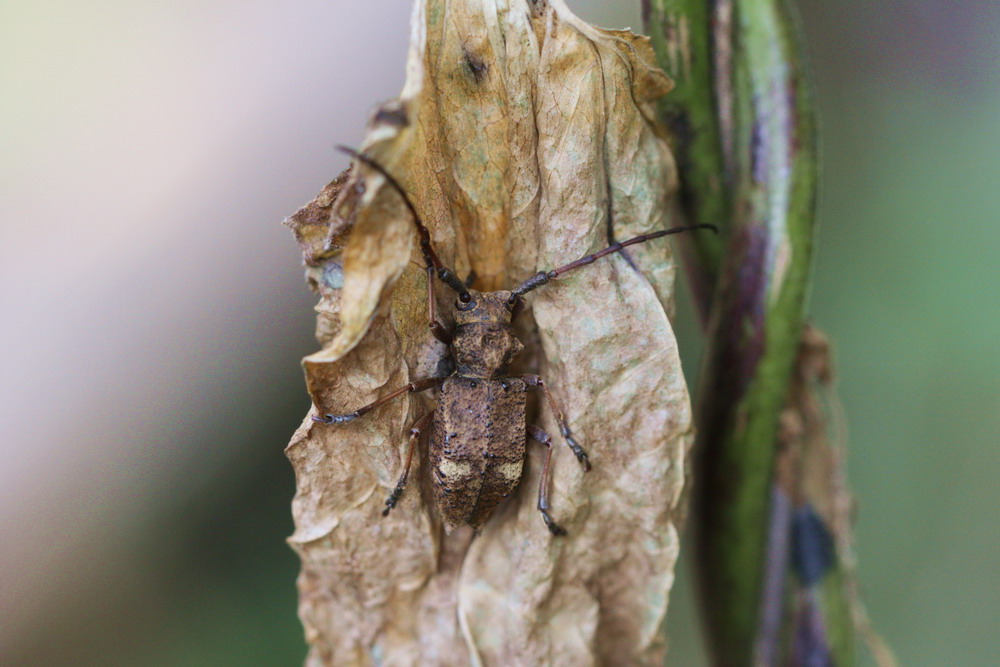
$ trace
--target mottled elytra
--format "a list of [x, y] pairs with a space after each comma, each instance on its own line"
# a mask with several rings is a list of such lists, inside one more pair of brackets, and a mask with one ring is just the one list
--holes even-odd
[[[431, 245], [429, 233], [404, 189], [387, 170], [369, 157], [346, 147], [337, 147], [381, 174], [402, 198], [415, 223], [428, 277], [429, 328], [437, 339], [449, 346], [456, 368], [450, 376], [416, 381], [352, 412], [312, 417], [318, 423], [345, 424], [401, 395], [439, 387], [438, 406], [411, 426], [405, 466], [395, 488], [386, 501], [384, 515], [396, 506], [405, 487], [414, 452], [421, 433], [431, 424], [429, 459], [436, 501], [447, 530], [466, 523], [478, 531], [499, 504], [521, 480], [527, 437], [547, 448], [539, 486], [537, 507], [548, 529], [556, 536], [566, 533], [549, 515], [548, 485], [552, 453], [552, 439], [544, 430], [526, 423], [526, 396], [528, 389], [541, 389], [566, 442], [586, 472], [592, 468], [589, 457], [573, 437], [564, 416], [541, 377], [535, 375], [507, 376], [508, 366], [524, 345], [513, 334], [512, 323], [522, 308], [524, 295], [564, 274], [631, 245], [684, 231], [716, 228], [705, 224], [672, 228], [632, 238], [552, 270], [539, 272], [511, 289], [483, 293], [466, 286], [452, 270], [443, 266]], [[436, 316], [435, 275], [456, 293], [453, 332], [441, 324]]]

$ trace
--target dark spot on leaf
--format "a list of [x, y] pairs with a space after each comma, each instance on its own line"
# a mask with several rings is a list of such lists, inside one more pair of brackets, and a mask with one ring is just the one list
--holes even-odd
[[464, 47], [463, 48], [465, 59], [465, 63], [477, 84], [481, 83], [487, 76], [489, 69], [489, 65], [478, 56]]
[[398, 105], [386, 105], [379, 108], [374, 117], [374, 124], [383, 124], [398, 127], [406, 127], [409, 123], [405, 107]]
[[795, 511], [792, 528], [792, 554], [793, 566], [804, 586], [815, 586], [835, 564], [835, 549], [832, 537], [821, 517], [807, 504]]

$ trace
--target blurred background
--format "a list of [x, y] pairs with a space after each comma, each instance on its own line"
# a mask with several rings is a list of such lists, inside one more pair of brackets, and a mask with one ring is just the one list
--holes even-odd
[[[372, 106], [397, 94], [403, 82], [410, 4], [405, 0], [264, 2], [6, 0], [0, 4], [0, 508], [0, 663], [7, 665], [296, 665], [306, 653], [296, 608], [297, 559], [287, 546], [294, 481], [282, 447], [309, 407], [298, 359], [314, 350], [312, 298], [303, 284], [300, 253], [282, 221], [347, 165], [333, 144], [357, 145]], [[800, 5], [818, 90], [824, 149], [818, 254], [811, 305], [814, 320], [833, 339], [850, 432], [849, 474], [860, 506], [857, 530], [861, 585], [873, 620], [906, 665], [1000, 664], [1000, 538], [996, 476], [1000, 468], [1000, 355], [995, 351], [1000, 317], [1000, 3], [924, 0], [841, 3], [803, 0]], [[705, 665], [685, 564], [672, 605], [670, 632], [674, 665]], [[577, 0], [569, 3], [581, 16], [606, 27], [640, 26], [637, 4]], [[688, 375], [697, 368], [701, 342], [683, 293], [679, 330]]]

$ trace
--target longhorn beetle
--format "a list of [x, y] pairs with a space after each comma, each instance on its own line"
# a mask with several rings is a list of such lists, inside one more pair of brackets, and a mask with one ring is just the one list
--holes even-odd
[[[348, 413], [311, 417], [314, 421], [329, 424], [348, 423], [404, 394], [440, 388], [439, 406], [416, 421], [411, 427], [405, 464], [397, 485], [386, 501], [383, 516], [395, 507], [406, 485], [413, 454], [422, 431], [432, 424], [429, 457], [437, 503], [447, 530], [466, 523], [478, 532], [502, 499], [512, 491], [521, 479], [527, 436], [547, 447], [538, 493], [537, 508], [552, 535], [566, 535], [566, 531], [550, 518], [548, 492], [552, 445], [551, 435], [536, 426], [526, 425], [526, 389], [541, 388], [565, 441], [586, 472], [592, 468], [587, 453], [574, 439], [565, 418], [542, 378], [536, 375], [508, 376], [506, 370], [514, 357], [524, 346], [513, 334], [511, 324], [523, 307], [523, 295], [571, 271], [635, 244], [688, 230], [717, 228], [706, 224], [677, 227], [638, 236], [554, 269], [538, 272], [510, 290], [478, 292], [459, 280], [454, 271], [443, 266], [431, 244], [430, 235], [404, 189], [388, 171], [370, 157], [343, 146], [337, 147], [381, 174], [400, 195], [416, 225], [427, 274], [430, 333], [449, 347], [457, 369], [449, 376], [415, 381], [369, 404]], [[457, 294], [454, 331], [449, 331], [437, 320], [434, 275]]]

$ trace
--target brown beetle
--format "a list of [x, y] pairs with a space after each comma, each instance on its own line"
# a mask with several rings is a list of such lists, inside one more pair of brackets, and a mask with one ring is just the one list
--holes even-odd
[[[480, 292], [467, 287], [452, 271], [442, 265], [430, 243], [430, 236], [405, 191], [387, 170], [369, 157], [345, 147], [337, 147], [380, 173], [403, 199], [417, 227], [428, 276], [429, 319], [432, 335], [449, 346], [456, 368], [450, 376], [417, 381], [350, 413], [312, 417], [317, 422], [335, 424], [347, 423], [401, 395], [440, 387], [439, 406], [413, 423], [410, 433], [405, 466], [395, 488], [386, 501], [383, 516], [395, 507], [405, 487], [416, 444], [422, 431], [432, 422], [429, 457], [437, 503], [448, 533], [456, 526], [468, 524], [478, 531], [502, 500], [516, 487], [522, 475], [527, 436], [548, 447], [539, 485], [537, 508], [552, 535], [565, 535], [565, 531], [549, 515], [548, 487], [552, 450], [552, 438], [540, 428], [526, 424], [526, 395], [528, 388], [541, 388], [566, 442], [586, 471], [592, 468], [587, 454], [573, 438], [565, 419], [541, 377], [535, 375], [507, 376], [508, 366], [524, 345], [513, 335], [512, 322], [523, 307], [523, 296], [557, 277], [631, 245], [683, 231], [716, 228], [705, 224], [672, 228], [632, 238], [552, 270], [539, 272], [508, 291]], [[456, 292], [454, 332], [450, 332], [436, 319], [434, 275]]]

